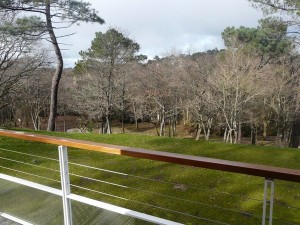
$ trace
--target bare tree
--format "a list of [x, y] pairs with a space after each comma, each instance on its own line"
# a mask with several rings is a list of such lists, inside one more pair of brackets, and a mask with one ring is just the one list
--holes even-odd
[[216, 53], [198, 53], [191, 56], [188, 61], [185, 62], [185, 69], [187, 72], [184, 80], [183, 78], [186, 91], [184, 92], [188, 94], [185, 99], [190, 112], [192, 121], [196, 127], [196, 140], [199, 140], [200, 136], [203, 130], [205, 139], [209, 140], [214, 119], [218, 111], [218, 105], [214, 96], [215, 91], [213, 89], [215, 88], [210, 84], [211, 77], [214, 72], [216, 64]]
[[144, 80], [143, 84], [145, 91], [145, 97], [148, 101], [149, 107], [151, 109], [150, 113], [152, 121], [155, 125], [159, 136], [166, 136], [166, 128], [169, 124], [169, 130], [168, 135], [171, 137], [176, 135], [176, 125], [178, 121], [178, 118], [181, 112], [181, 107], [180, 103], [181, 95], [181, 82], [180, 75], [183, 70], [182, 60], [176, 56], [172, 55], [161, 59], [152, 60], [147, 63], [145, 72], [143, 80]]
[[[282, 1], [276, 0], [248, 0], [252, 2], [254, 7], [261, 9], [264, 13], [269, 14], [273, 14], [275, 13], [284, 15], [285, 22], [289, 27], [289, 32], [290, 36], [294, 36], [297, 44], [299, 45], [300, 43], [299, 39], [300, 35], [300, 18], [299, 14], [300, 6], [299, 0], [280, 0]], [[291, 136], [289, 146], [294, 148], [298, 148], [300, 141], [300, 118], [299, 111], [295, 113], [294, 120], [291, 125]], [[297, 93], [294, 94], [297, 95]]]
[[41, 128], [41, 119], [46, 116], [46, 113], [49, 106], [48, 100], [50, 95], [51, 90], [50, 92], [49, 81], [51, 80], [49, 75], [52, 71], [49, 69], [43, 69], [38, 71], [38, 73], [33, 76], [28, 77], [22, 84], [23, 88], [23, 101], [29, 109], [31, 119], [35, 130], [40, 130]]
[[[33, 38], [45, 38], [52, 44], [56, 57], [56, 61], [57, 63], [55, 72], [52, 79], [50, 103], [50, 113], [48, 123], [48, 130], [53, 131], [55, 130], [55, 121], [57, 110], [58, 89], [63, 69], [63, 59], [59, 42], [55, 33], [55, 29], [67, 28], [73, 24], [81, 21], [84, 22], [97, 22], [103, 25], [104, 20], [98, 16], [96, 11], [90, 8], [90, 3], [79, 1], [66, 1], [62, 0], [54, 1], [49, 0], [45, 1], [34, 0], [30, 1], [26, 0], [18, 0], [6, 1], [2, 0], [0, 3], [0, 10], [3, 12], [22, 12], [37, 15], [35, 16], [24, 17], [19, 20], [21, 25], [18, 29], [14, 30], [15, 34], [22, 35], [30, 33]], [[45, 17], [43, 19], [39, 16]], [[48, 37], [45, 37], [47, 33]]]
[[8, 95], [18, 86], [20, 81], [23, 77], [27, 77], [32, 75], [36, 73], [42, 68], [49, 66], [50, 61], [49, 61], [46, 50], [36, 46], [41, 44], [38, 41], [29, 39], [25, 33], [23, 36], [16, 35], [8, 29], [8, 30], [3, 28], [8, 27], [14, 27], [18, 26], [16, 23], [16, 15], [12, 13], [0, 13], [2, 19], [0, 22], [0, 27], [4, 29], [0, 33], [0, 108], [5, 107], [8, 103], [3, 99]]
[[224, 142], [237, 143], [238, 137], [238, 123], [243, 120], [242, 116], [246, 110], [250, 110], [246, 105], [255, 100], [258, 96], [262, 94], [263, 89], [259, 86], [264, 84], [261, 81], [261, 75], [262, 71], [257, 69], [258, 59], [252, 57], [237, 49], [228, 49], [225, 53], [219, 56], [217, 69], [215, 75], [211, 78], [211, 82], [214, 86], [215, 90], [218, 90], [217, 95], [220, 110], [225, 121], [226, 127], [224, 137]]
[[269, 98], [270, 98], [270, 105], [273, 112], [277, 130], [277, 140], [283, 144], [283, 145], [287, 145], [289, 143], [291, 134], [293, 121], [296, 121], [297, 112], [299, 112], [299, 66], [292, 65], [299, 61], [295, 61], [290, 58], [291, 56], [287, 55], [280, 58], [277, 64], [273, 65], [273, 69], [269, 75], [269, 86], [271, 90]]

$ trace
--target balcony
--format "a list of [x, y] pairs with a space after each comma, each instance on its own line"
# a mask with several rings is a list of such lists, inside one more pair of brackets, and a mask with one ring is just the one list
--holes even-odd
[[[27, 141], [26, 149], [14, 149], [4, 148], [0, 143], [0, 218], [22, 224], [171, 224], [292, 224], [300, 224], [299, 203], [293, 204], [300, 197], [300, 171], [296, 170], [194, 156], [124, 147], [28, 133], [0, 130], [0, 136], [12, 138], [17, 142], [21, 139]], [[171, 172], [173, 165], [185, 171], [184, 175], [196, 178], [194, 183], [186, 183], [185, 177], [179, 177]], [[95, 158], [95, 165], [87, 165], [78, 151], [86, 151], [86, 158]], [[30, 153], [30, 147], [34, 144], [39, 144], [41, 152]], [[120, 158], [125, 165], [118, 165], [122, 170], [110, 170], [110, 164], [120, 164]], [[214, 176], [208, 186], [203, 186], [201, 180], [209, 179], [212, 174]], [[225, 176], [231, 176], [239, 185], [229, 183]], [[135, 164], [139, 164], [143, 171], [136, 171]], [[150, 170], [158, 170], [160, 175], [155, 174]], [[287, 197], [283, 197], [281, 193], [285, 193]], [[140, 161], [130, 161], [135, 158]], [[276, 190], [281, 194], [276, 196]]]

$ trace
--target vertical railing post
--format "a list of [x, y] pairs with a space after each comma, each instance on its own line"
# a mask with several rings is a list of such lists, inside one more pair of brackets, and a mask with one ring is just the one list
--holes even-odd
[[[274, 186], [275, 188], [274, 180], [272, 179], [266, 178], [264, 184], [264, 195], [263, 208], [262, 225], [266, 225], [267, 213], [267, 205], [269, 202], [269, 225], [272, 225], [273, 215], [274, 196]], [[268, 201], [268, 193], [270, 194], [269, 199]], [[270, 185], [270, 189], [269, 191], [269, 187]]]
[[68, 162], [67, 147], [65, 146], [58, 146], [59, 154], [60, 167], [61, 179], [62, 197], [63, 203], [64, 221], [64, 225], [72, 225], [72, 217], [71, 204], [71, 200], [67, 198], [67, 194], [68, 195], [71, 193], [70, 186], [69, 171], [68, 166]]

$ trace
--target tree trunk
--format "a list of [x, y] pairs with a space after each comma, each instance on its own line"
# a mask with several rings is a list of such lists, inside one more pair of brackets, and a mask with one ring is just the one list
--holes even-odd
[[266, 121], [263, 121], [263, 140], [266, 141], [267, 139], [267, 127], [268, 125]]
[[251, 143], [252, 145], [256, 145], [256, 137], [257, 139], [256, 135], [257, 137], [256, 133], [257, 135], [256, 128], [253, 124], [251, 127]]
[[36, 116], [32, 113], [31, 112], [32, 122], [35, 130], [39, 130], [39, 124], [38, 117]]
[[123, 83], [122, 88], [123, 86], [122, 91], [122, 133], [125, 133], [124, 121], [125, 113], [125, 76], [123, 76]]
[[155, 127], [155, 131], [156, 129], [157, 136], [160, 136], [158, 128], [157, 124], [158, 126], [158, 123], [156, 122], [154, 123]]
[[173, 120], [173, 136], [174, 136], [178, 135], [176, 134], [177, 128], [177, 120], [175, 117]]
[[40, 130], [41, 120], [39, 116], [38, 119], [38, 127], [37, 125], [38, 130]]
[[229, 143], [233, 144], [233, 139], [232, 135], [233, 133], [233, 129], [230, 128], [228, 132], [227, 142], [231, 142]]
[[136, 130], [139, 130], [139, 126], [138, 121], [139, 120], [135, 119], [135, 126]]
[[238, 131], [236, 129], [233, 131], [234, 137], [234, 141], [233, 139], [234, 144], [236, 144], [238, 139]]
[[108, 115], [106, 115], [106, 132], [105, 133], [107, 134], [111, 134], [112, 133], [111, 128], [110, 120]]
[[161, 117], [160, 125], [159, 136], [164, 136], [165, 122], [165, 117], [164, 112]]
[[280, 128], [277, 128], [277, 132], [276, 139], [277, 144], [280, 144], [281, 139], [280, 138]]
[[122, 117], [121, 121], [122, 125], [121, 124], [122, 128], [122, 133], [125, 133], [124, 120], [124, 110], [122, 110]]
[[285, 144], [282, 142], [284, 142], [285, 136], [285, 130], [283, 129], [281, 129], [281, 143]]
[[184, 122], [184, 126], [185, 125], [189, 124], [189, 119], [190, 121], [189, 114], [189, 109], [190, 108], [186, 107], [185, 114], [184, 119], [185, 117], [183, 124]]
[[169, 121], [169, 128], [168, 126], [169, 130], [169, 137], [173, 137], [172, 134], [172, 122], [170, 118]]
[[295, 121], [294, 120], [292, 127], [291, 136], [290, 140], [289, 147], [296, 148], [298, 148], [300, 140], [300, 119], [299, 119]]
[[103, 117], [102, 116], [101, 122], [99, 124], [99, 134], [104, 134], [105, 132], [104, 133], [105, 126], [104, 122], [105, 118]]
[[55, 73], [52, 79], [51, 93], [50, 106], [50, 110], [48, 124], [47, 130], [50, 131], [55, 131], [55, 119], [57, 114], [58, 90], [60, 80], [62, 75], [63, 67], [63, 60], [62, 56], [53, 28], [51, 19], [50, 8], [50, 3], [46, 3], [46, 18], [47, 28], [51, 41], [56, 57], [57, 62], [56, 69]]
[[233, 143], [236, 144], [237, 143], [238, 135], [237, 124], [236, 119], [233, 123], [233, 131], [232, 132], [234, 135]]
[[207, 140], [205, 141], [209, 141], [211, 130], [212, 124], [212, 120], [214, 119], [210, 118], [208, 120], [207, 130], [205, 139]]
[[202, 126], [204, 135], [205, 140], [207, 135], [206, 131], [206, 127], [203, 121], [201, 122]]
[[136, 108], [135, 103], [133, 100], [132, 107], [133, 105], [133, 110], [135, 122], [135, 127], [138, 131], [139, 129], [138, 122], [138, 118]]
[[237, 143], [241, 143], [242, 133], [242, 124], [240, 120], [238, 123], [238, 136]]
[[195, 140], [198, 141], [200, 139], [200, 135], [202, 130], [201, 125], [199, 122], [197, 125], [196, 136]]
[[208, 127], [207, 130], [205, 139], [207, 140], [205, 141], [209, 141], [210, 135], [210, 127]]
[[226, 143], [227, 131], [227, 127], [225, 127], [224, 133], [223, 142]]

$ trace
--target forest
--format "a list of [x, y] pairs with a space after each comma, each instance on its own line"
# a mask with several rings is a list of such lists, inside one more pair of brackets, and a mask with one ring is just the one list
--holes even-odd
[[[300, 132], [300, 66], [299, 43], [300, 21], [298, 1], [287, 0], [281, 5], [282, 1], [252, 1], [253, 5], [270, 15], [260, 20], [258, 27], [228, 27], [221, 33], [225, 49], [213, 49], [203, 52], [183, 53], [178, 50], [173, 50], [153, 59], [139, 53], [140, 45], [119, 28], [112, 27], [105, 32], [97, 32], [89, 48], [80, 52], [80, 58], [73, 69], [63, 69], [63, 62], [59, 44], [50, 19], [67, 20], [71, 25], [79, 21], [105, 23], [88, 4], [69, 4], [63, 1], [54, 1], [35, 3], [35, 1], [0, 1], [0, 125], [5, 128], [22, 127], [33, 128], [39, 130], [48, 122], [48, 130], [55, 130], [55, 118], [59, 116], [76, 116], [75, 127], [91, 132], [98, 127], [99, 133], [111, 134], [113, 124], [117, 122], [122, 124], [122, 131], [125, 132], [124, 125], [130, 123], [138, 130], [141, 123], [150, 123], [154, 125], [158, 136], [176, 137], [178, 124], [190, 127], [192, 137], [197, 140], [202, 139], [208, 141], [215, 136], [227, 143], [240, 143], [242, 136], [248, 136], [255, 145], [258, 137], [265, 141], [268, 136], [274, 136], [280, 145], [298, 148]], [[46, 17], [30, 16], [24, 17], [21, 12], [36, 12]], [[52, 46], [45, 45], [44, 40], [48, 40]], [[282, 17], [279, 13], [283, 13], [287, 17]], [[53, 11], [51, 15], [50, 5]]]

